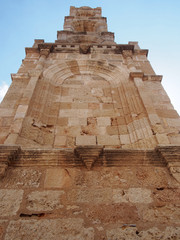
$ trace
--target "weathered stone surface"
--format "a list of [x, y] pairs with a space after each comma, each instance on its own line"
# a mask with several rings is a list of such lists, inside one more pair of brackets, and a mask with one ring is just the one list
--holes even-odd
[[85, 228], [83, 219], [77, 218], [66, 218], [66, 219], [32, 220], [25, 220], [11, 221], [7, 229], [7, 232], [5, 236], [5, 240], [13, 240], [17, 239], [28, 240], [34, 240], [34, 239], [38, 240], [45, 239], [50, 240], [48, 239], [65, 240], [94, 240], [94, 230], [91, 226], [91, 228]]
[[[180, 192], [179, 188], [180, 176], [180, 120], [161, 84], [162, 77], [155, 74], [147, 58], [148, 50], [140, 49], [137, 42], [130, 42], [126, 44], [115, 44], [114, 39], [114, 33], [108, 32], [106, 18], [102, 17], [100, 8], [83, 7], [79, 8], [71, 7], [70, 16], [66, 17], [63, 31], [58, 31], [56, 43], [47, 43], [42, 40], [36, 40], [32, 48], [26, 48], [26, 56], [17, 74], [13, 75], [13, 81], [0, 107], [0, 144], [0, 175], [4, 177], [0, 182], [0, 239], [5, 240], [33, 240], [37, 239], [78, 240], [139, 240], [180, 239], [180, 213], [179, 206]], [[15, 156], [2, 149], [11, 148], [8, 144], [17, 144], [21, 147]]]
[[17, 211], [19, 210], [23, 195], [23, 190], [1, 189], [0, 192], [0, 216], [3, 217], [10, 217], [16, 215]]
[[48, 190], [46, 191], [39, 191], [31, 192], [27, 197], [27, 209], [33, 211], [48, 211], [58, 209], [63, 207], [63, 205], [61, 203], [61, 197], [64, 193], [64, 191], [56, 191]]
[[71, 186], [71, 178], [68, 170], [66, 169], [57, 168], [59, 169], [52, 168], [54, 169], [47, 169], [46, 172], [45, 180], [44, 185], [45, 188], [66, 188], [70, 186]]
[[147, 204], [152, 202], [151, 194], [151, 190], [142, 188], [129, 188], [128, 190], [118, 189], [114, 189], [113, 192], [113, 200], [117, 203], [125, 203], [129, 202], [134, 203], [143, 203]]
[[39, 187], [40, 183], [41, 175], [42, 177], [42, 172], [37, 169], [21, 168], [11, 168], [9, 169], [8, 169], [6, 178], [3, 179], [0, 183], [0, 187], [11, 188], [35, 188]]
[[180, 209], [179, 205], [169, 204], [168, 205], [162, 206], [162, 205], [155, 207], [151, 207], [147, 209], [143, 209], [142, 212], [143, 210], [142, 214], [143, 220], [153, 222], [169, 223], [171, 223], [175, 222], [176, 224], [180, 224]]
[[116, 204], [112, 203], [114, 204], [101, 204], [95, 205], [93, 204], [87, 207], [86, 211], [86, 215], [89, 220], [93, 221], [94, 225], [97, 221], [98, 225], [99, 223], [104, 224], [104, 223], [109, 224], [114, 224], [124, 222], [135, 222], [139, 220], [138, 212], [136, 207], [130, 204]]
[[5, 232], [6, 226], [8, 222], [7, 220], [0, 220], [0, 239], [3, 239], [3, 235]]
[[97, 189], [92, 189], [94, 188], [89, 189], [85, 188], [78, 188], [80, 189], [75, 189], [70, 191], [68, 195], [68, 199], [70, 202], [85, 203], [93, 203], [97, 204], [104, 203], [110, 203], [112, 194], [112, 189], [106, 188], [108, 189], [101, 189], [103, 188]]
[[125, 239], [132, 240], [152, 240], [157, 240], [161, 239], [164, 240], [171, 239], [175, 239], [173, 240], [179, 239], [180, 235], [180, 228], [172, 227], [168, 227], [164, 230], [161, 230], [155, 227], [144, 231], [139, 232], [137, 228], [135, 227], [131, 227], [125, 226], [120, 228], [107, 231], [107, 237], [108, 239], [117, 240], [115, 239], [122, 240], [127, 240]]

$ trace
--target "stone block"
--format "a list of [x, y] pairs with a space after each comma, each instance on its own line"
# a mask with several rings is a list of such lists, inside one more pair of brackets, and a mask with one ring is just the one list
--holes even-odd
[[26, 114], [28, 107], [28, 105], [19, 105], [16, 112], [15, 117], [15, 119], [24, 118]]
[[27, 189], [34, 188], [38, 188], [40, 184], [40, 180], [42, 175], [42, 172], [36, 169], [31, 168], [24, 168], [20, 167], [22, 168], [12, 168], [8, 169], [7, 173], [5, 178], [0, 181], [0, 188], [3, 188], [4, 184], [8, 189], [12, 188], [16, 188], [16, 189], [20, 187], [23, 188], [29, 188]]
[[96, 145], [96, 137], [95, 136], [91, 136], [84, 135], [80, 136], [77, 136], [76, 139], [76, 145]]
[[8, 222], [8, 220], [0, 220], [0, 239], [3, 239], [3, 236], [5, 232], [6, 226]]
[[98, 145], [113, 145], [111, 146], [116, 145], [120, 145], [119, 137], [116, 135], [111, 136], [107, 135], [101, 135], [97, 136], [97, 139]]
[[118, 127], [116, 126], [107, 126], [106, 129], [107, 134], [110, 135], [118, 135], [119, 133]]
[[120, 135], [120, 140], [121, 144], [130, 144], [130, 142], [131, 144], [130, 139], [128, 134], [124, 135]]
[[65, 146], [66, 144], [67, 137], [66, 136], [62, 136], [56, 135], [55, 137], [54, 146], [56, 147], [61, 146]]
[[61, 103], [60, 104], [60, 109], [71, 109], [72, 107], [72, 103], [67, 102], [63, 102]]
[[13, 116], [14, 110], [15, 109], [5, 108], [0, 108], [0, 117], [9, 117]]
[[126, 123], [125, 118], [123, 117], [118, 116], [117, 119], [118, 126], [119, 125], [124, 125], [125, 127]]
[[164, 225], [167, 224], [173, 223], [180, 224], [180, 217], [179, 219], [180, 211], [180, 207], [173, 204], [167, 204], [165, 205], [160, 207], [158, 206], [153, 207], [153, 206], [149, 208], [145, 208], [143, 211], [142, 218], [143, 216], [143, 221], [156, 222], [158, 218], [158, 222], [160, 222], [164, 224]]
[[98, 126], [106, 126], [111, 125], [111, 121], [110, 117], [97, 117], [97, 122]]
[[122, 226], [117, 227], [119, 228], [111, 229], [106, 231], [106, 235], [108, 239], [114, 240], [118, 239], [119, 240], [123, 240], [127, 239], [132, 240], [152, 240], [150, 239], [156, 240], [163, 239], [161, 240], [174, 239], [179, 239], [180, 237], [180, 227], [173, 227], [171, 226], [164, 229], [159, 229], [156, 227], [155, 227], [140, 231], [135, 224], [129, 224]]
[[47, 168], [45, 177], [44, 186], [46, 188], [65, 188], [71, 186], [71, 179], [69, 173], [67, 169], [55, 168], [51, 168], [53, 169], [48, 169]]
[[129, 188], [128, 190], [118, 189], [114, 189], [113, 192], [113, 201], [116, 203], [125, 203], [129, 202], [134, 203], [142, 203], [147, 204], [152, 202], [153, 201], [151, 197], [151, 190], [142, 188]]
[[122, 134], [127, 134], [128, 133], [128, 129], [126, 125], [119, 125], [118, 127], [120, 136], [121, 134], [124, 135]]
[[93, 188], [81, 188], [79, 189], [74, 189], [69, 192], [68, 193], [68, 201], [72, 203], [88, 203], [95, 204], [110, 203], [112, 200], [112, 189], [110, 188], [101, 188], [97, 189]]
[[83, 219], [79, 218], [56, 218], [58, 219], [53, 219], [33, 220], [35, 219], [27, 220], [13, 220], [10, 222], [6, 232], [5, 239], [8, 240], [18, 239], [35, 240], [47, 240], [51, 239], [62, 240], [70, 240], [74, 239], [83, 240], [94, 240], [94, 230], [91, 226], [90, 228], [85, 228]]
[[58, 126], [67, 126], [68, 124], [68, 118], [66, 117], [59, 117], [57, 123]]
[[21, 190], [5, 189], [1, 189], [0, 192], [0, 216], [3, 217], [11, 217], [15, 215], [19, 209], [23, 198], [23, 192], [25, 191]]
[[9, 135], [8, 136], [4, 142], [6, 144], [16, 144], [17, 138], [18, 138], [18, 134], [13, 133]]
[[60, 200], [61, 197], [64, 193], [64, 191], [58, 191], [49, 190], [45, 191], [35, 191], [30, 193], [26, 198], [26, 208], [31, 211], [49, 211], [61, 208], [63, 207]]
[[98, 103], [88, 103], [88, 109], [94, 109], [92, 110], [99, 109], [100, 109], [100, 104]]
[[169, 140], [166, 134], [156, 134], [156, 138], [157, 138], [159, 144], [169, 144]]

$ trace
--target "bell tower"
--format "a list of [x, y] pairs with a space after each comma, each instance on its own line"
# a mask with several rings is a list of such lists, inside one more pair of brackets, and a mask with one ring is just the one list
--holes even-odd
[[12, 74], [12, 83], [5, 97], [0, 106], [0, 145], [0, 236], [3, 240], [18, 239], [84, 239], [88, 240], [103, 239], [161, 239], [180, 239], [180, 229], [178, 211], [180, 172], [180, 119], [173, 107], [161, 83], [162, 75], [156, 75], [148, 59], [148, 50], [139, 48], [138, 42], [130, 42], [126, 44], [117, 44], [114, 40], [114, 33], [108, 31], [107, 20], [102, 14], [101, 8], [79, 7], [70, 7], [70, 15], [65, 17], [63, 30], [57, 32], [57, 38], [52, 44], [40, 39], [35, 41], [32, 47], [26, 48], [26, 56], [16, 74]]

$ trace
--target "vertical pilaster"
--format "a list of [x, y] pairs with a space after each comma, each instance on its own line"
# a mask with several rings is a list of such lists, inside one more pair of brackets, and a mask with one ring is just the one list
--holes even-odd
[[157, 126], [161, 125], [161, 121], [158, 115], [157, 114], [155, 109], [153, 105], [152, 99], [151, 99], [149, 91], [145, 85], [143, 81], [144, 74], [141, 72], [132, 72], [131, 71], [130, 76], [134, 81], [134, 83], [138, 90], [138, 92], [145, 108], [147, 113], [148, 117], [151, 127], [153, 133], [156, 137], [157, 143], [160, 144], [166, 144], [168, 145], [170, 143], [168, 138], [166, 134], [161, 132], [161, 133], [158, 132], [158, 128], [155, 126], [159, 125]]
[[31, 106], [30, 102], [33, 101], [33, 94], [34, 92], [39, 78], [42, 73], [44, 64], [50, 52], [50, 48], [46, 48], [48, 49], [40, 49], [40, 56], [39, 60], [35, 69], [27, 71], [30, 77], [30, 79], [26, 88], [23, 95], [22, 100], [22, 104], [19, 105], [16, 111], [12, 126], [11, 125], [10, 133], [5, 142], [5, 144], [15, 144], [19, 133], [23, 123], [23, 121], [27, 113], [30, 106]]

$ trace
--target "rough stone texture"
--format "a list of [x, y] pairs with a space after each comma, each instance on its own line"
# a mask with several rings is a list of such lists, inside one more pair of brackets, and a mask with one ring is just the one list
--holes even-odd
[[93, 240], [94, 238], [94, 232], [93, 228], [88, 228], [84, 227], [84, 223], [83, 219], [76, 218], [72, 218], [68, 219], [69, 218], [65, 219], [60, 219], [40, 220], [42, 221], [36, 220], [27, 220], [11, 221], [8, 227], [6, 237], [5, 235], [5, 240], [13, 240], [17, 239], [28, 240], [32, 240], [36, 239], [38, 240], [43, 239], [72, 240], [77, 240], [75, 239], [84, 240]]
[[10, 217], [16, 215], [16, 214], [20, 207], [21, 201], [22, 203], [23, 194], [23, 190], [4, 189], [3, 189], [1, 189], [0, 192], [0, 216], [3, 217]]
[[107, 238], [113, 240], [117, 240], [115, 239], [122, 240], [126, 239], [131, 240], [154, 240], [158, 240], [160, 239], [165, 240], [169, 239], [178, 240], [180, 237], [180, 228], [168, 227], [164, 230], [164, 231], [157, 228], [156, 227], [149, 229], [148, 230], [139, 232], [137, 228], [135, 227], [127, 227], [125, 225], [123, 229], [123, 227], [116, 229], [112, 229], [114, 230], [107, 231]]
[[79, 8], [70, 7], [70, 16], [65, 17], [64, 30], [57, 32], [57, 40], [53, 43], [47, 43], [42, 40], [36, 40], [31, 48], [26, 48], [26, 56], [20, 68], [16, 74], [12, 74], [12, 83], [0, 107], [0, 239], [5, 240], [19, 239], [30, 240], [38, 239], [81, 240], [137, 240], [180, 239], [180, 210], [179, 206], [180, 192], [180, 120], [161, 84], [162, 76], [156, 75], [147, 58], [148, 51], [139, 47], [137, 42], [130, 42], [126, 44], [115, 44], [114, 39], [114, 33], [108, 32], [106, 18], [102, 17], [100, 8], [83, 7]]
[[71, 186], [71, 180], [69, 172], [67, 169], [48, 169], [46, 173], [46, 179], [45, 177], [44, 187], [47, 188], [62, 188], [66, 187]]
[[81, 8], [71, 7], [70, 16], [65, 17], [64, 30], [58, 31], [56, 43], [46, 43], [42, 41], [36, 40], [32, 48], [26, 48], [26, 56], [17, 74], [12, 75], [13, 82], [0, 106], [0, 143], [11, 144], [18, 144], [24, 147], [41, 148], [50, 148], [73, 147], [80, 145], [94, 145], [117, 146], [128, 149], [152, 149], [158, 144], [179, 144], [180, 138], [179, 130], [180, 126], [179, 116], [172, 106], [160, 82], [162, 77], [155, 74], [147, 58], [147, 51], [140, 48], [137, 42], [129, 42], [129, 44], [115, 44], [114, 39], [114, 34], [107, 31], [107, 19], [101, 16], [101, 9]]
[[33, 211], [47, 211], [62, 208], [61, 202], [60, 199], [62, 194], [63, 196], [64, 192], [62, 191], [52, 191], [48, 190], [50, 191], [46, 191], [38, 192], [40, 191], [32, 192], [27, 196], [27, 209]]
[[113, 200], [117, 203], [129, 202], [134, 203], [145, 203], [145, 204], [153, 202], [152, 201], [151, 194], [151, 190], [147, 189], [139, 188], [129, 188], [128, 190], [116, 189], [113, 192]]
[[8, 222], [7, 220], [0, 220], [0, 239], [3, 239], [3, 236], [5, 232], [6, 226]]
[[30, 168], [23, 169], [11, 168], [7, 173], [6, 178], [2, 179], [0, 182], [0, 187], [3, 188], [3, 187], [8, 188], [35, 188], [39, 187], [40, 183], [40, 179], [42, 174], [42, 172], [37, 169], [28, 169]]

